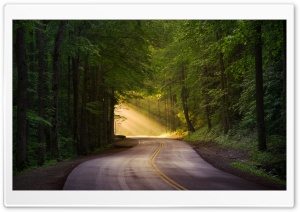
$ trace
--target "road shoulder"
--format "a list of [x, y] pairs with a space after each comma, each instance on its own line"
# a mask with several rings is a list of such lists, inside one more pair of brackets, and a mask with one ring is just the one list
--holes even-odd
[[279, 185], [272, 181], [268, 179], [254, 175], [250, 173], [234, 168], [230, 164], [234, 162], [247, 159], [248, 157], [247, 153], [239, 150], [228, 148], [222, 147], [216, 143], [212, 142], [200, 142], [196, 145], [192, 145], [195, 151], [206, 161], [215, 167], [221, 170], [226, 172], [240, 177], [253, 182], [259, 184], [269, 187], [275, 190], [285, 190], [285, 186]]

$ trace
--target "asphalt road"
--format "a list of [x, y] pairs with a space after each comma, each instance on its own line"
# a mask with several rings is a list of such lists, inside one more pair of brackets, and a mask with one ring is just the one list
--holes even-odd
[[138, 145], [125, 151], [107, 157], [92, 160], [82, 163], [71, 172], [66, 181], [64, 186], [64, 190], [267, 190], [268, 188], [248, 181], [222, 171], [215, 168], [203, 160], [189, 145], [184, 142], [176, 140], [161, 138], [134, 138], [138, 140]]

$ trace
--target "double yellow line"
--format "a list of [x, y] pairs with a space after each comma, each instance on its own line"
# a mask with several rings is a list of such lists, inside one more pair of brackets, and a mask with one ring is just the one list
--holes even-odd
[[155, 164], [155, 160], [157, 156], [161, 150], [164, 146], [164, 145], [165, 144], [160, 142], [160, 145], [153, 154], [148, 161], [148, 163], [152, 170], [165, 182], [172, 187], [178, 190], [187, 190], [187, 189], [180, 185], [170, 178], [163, 173]]

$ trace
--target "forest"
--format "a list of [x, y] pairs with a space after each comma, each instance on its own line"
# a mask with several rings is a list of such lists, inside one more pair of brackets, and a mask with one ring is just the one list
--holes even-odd
[[167, 132], [181, 134], [187, 142], [214, 141], [224, 145], [229, 145], [251, 150], [254, 158], [267, 169], [284, 180], [286, 172], [286, 20], [15, 20], [13, 26], [13, 169], [16, 172], [33, 167], [47, 165], [111, 147], [115, 139], [115, 120], [120, 118], [115, 111], [116, 106], [125, 103], [137, 108], [152, 117], [165, 126]]

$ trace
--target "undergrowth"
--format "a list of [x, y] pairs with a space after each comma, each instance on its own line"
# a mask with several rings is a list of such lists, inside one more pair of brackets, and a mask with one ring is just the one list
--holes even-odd
[[197, 145], [201, 142], [212, 142], [216, 143], [222, 147], [233, 148], [239, 150], [246, 151], [248, 154], [248, 158], [247, 162], [243, 161], [238, 161], [231, 165], [236, 168], [250, 173], [255, 175], [264, 177], [269, 179], [274, 180], [278, 183], [283, 184], [286, 180], [286, 142], [285, 137], [277, 135], [272, 135], [267, 137], [267, 150], [263, 152], [258, 151], [257, 144], [257, 133], [254, 131], [239, 129], [232, 130], [225, 134], [222, 133], [222, 129], [219, 127], [215, 127], [210, 130], [204, 127], [197, 130], [193, 133], [189, 133], [184, 139], [186, 142]]

